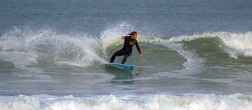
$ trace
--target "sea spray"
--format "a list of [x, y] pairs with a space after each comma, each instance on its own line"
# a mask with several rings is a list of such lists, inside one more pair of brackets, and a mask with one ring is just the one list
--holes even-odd
[[250, 32], [246, 32], [248, 33], [227, 33], [220, 37], [224, 43], [227, 47], [225, 50], [230, 54], [230, 56], [237, 59], [239, 56], [252, 57], [252, 33]]
[[[1, 52], [2, 54], [9, 53], [7, 54], [17, 53], [21, 53], [25, 55], [26, 56], [32, 56], [26, 58], [19, 55], [21, 57], [20, 60], [24, 59], [28, 62], [24, 64], [27, 65], [31, 64], [27, 58], [31, 59], [32, 58], [33, 63], [54, 63], [67, 62], [70, 64], [83, 65], [81, 66], [89, 65], [95, 62], [104, 62], [106, 61], [102, 57], [97, 54], [97, 48], [100, 48], [97, 39], [91, 38], [84, 35], [75, 36], [66, 34], [58, 34], [58, 33], [48, 29], [44, 30], [43, 29], [38, 31], [37, 30], [33, 31], [29, 30], [16, 29], [12, 32], [9, 32], [1, 36], [1, 42], [0, 46], [2, 50]], [[10, 61], [17, 65], [19, 65], [19, 63], [17, 63], [18, 59], [14, 60], [16, 61]], [[11, 58], [5, 58], [8, 59], [13, 59]], [[19, 56], [13, 56], [15, 57], [13, 58], [17, 57]]]
[[125, 35], [129, 34], [129, 32], [134, 30], [134, 27], [131, 25], [125, 22], [123, 22], [118, 24], [117, 24], [110, 27], [106, 27], [108, 28], [106, 29], [102, 32], [101, 31], [100, 37], [102, 46], [104, 51], [102, 51], [106, 54], [109, 54], [106, 52], [108, 47], [112, 45], [117, 46], [123, 43], [123, 39], [122, 39]]

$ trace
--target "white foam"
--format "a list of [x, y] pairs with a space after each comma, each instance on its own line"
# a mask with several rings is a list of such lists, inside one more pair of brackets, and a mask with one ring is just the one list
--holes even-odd
[[201, 72], [204, 65], [204, 59], [201, 58], [195, 53], [194, 52], [183, 49], [183, 45], [178, 43], [166, 42], [162, 42], [161, 44], [167, 47], [176, 51], [177, 52], [186, 59], [186, 61], [183, 65], [185, 68], [181, 70], [176, 70], [179, 71], [181, 73], [192, 74], [196, 74]]
[[227, 47], [225, 50], [227, 51], [225, 52], [228, 52], [230, 56], [234, 58], [238, 58], [239, 56], [243, 56], [252, 57], [252, 33], [250, 32], [246, 32], [248, 33], [227, 33], [224, 35], [220, 37], [224, 43]]
[[197, 54], [191, 51], [186, 50], [182, 48], [182, 45], [176, 44], [176, 45], [174, 44], [169, 46], [171, 47], [169, 48], [173, 48], [181, 55], [186, 59], [186, 62], [183, 64], [185, 68], [186, 69], [180, 70], [180, 72], [187, 73], [191, 73], [196, 74], [201, 72], [204, 65], [204, 59], [199, 57]]
[[226, 33], [224, 32], [219, 32], [211, 33], [207, 32], [207, 33], [196, 34], [190, 35], [184, 35], [180, 36], [172, 37], [168, 40], [171, 42], [177, 42], [186, 41], [190, 41], [201, 38], [211, 38], [221, 36]]
[[75, 97], [71, 96], [67, 97], [43, 96], [4, 96], [0, 97], [0, 109], [3, 110], [252, 110], [252, 97], [249, 95], [236, 94], [230, 95], [220, 95], [208, 94], [202, 95], [198, 94], [190, 95], [183, 95], [179, 96], [173, 95], [159, 95], [158, 94], [154, 95], [122, 96], [106, 95], [102, 96], [82, 97]]
[[[0, 43], [1, 52], [0, 57], [9, 57], [5, 59], [12, 62], [17, 66], [24, 65], [28, 65], [34, 63], [58, 63], [62, 62], [84, 66], [90, 65], [96, 62], [104, 63], [106, 61], [101, 57], [99, 56], [97, 48], [100, 46], [97, 39], [84, 35], [79, 35], [59, 34], [50, 29], [42, 30], [44, 29], [38, 30], [23, 29], [15, 28], [14, 30], [4, 34], [1, 38]], [[5, 55], [8, 54], [8, 56]]]

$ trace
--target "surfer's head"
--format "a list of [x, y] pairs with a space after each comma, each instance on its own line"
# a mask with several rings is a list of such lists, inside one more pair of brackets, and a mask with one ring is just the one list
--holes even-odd
[[139, 34], [135, 31], [131, 32], [129, 35], [131, 35], [131, 39], [132, 38], [137, 40], [137, 34]]

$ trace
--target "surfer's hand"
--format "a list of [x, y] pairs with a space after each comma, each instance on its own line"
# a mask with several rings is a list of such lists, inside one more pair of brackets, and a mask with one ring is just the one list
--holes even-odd
[[143, 54], [143, 53], [141, 53], [140, 55], [142, 58]]
[[143, 49], [141, 47], [140, 56], [143, 56]]

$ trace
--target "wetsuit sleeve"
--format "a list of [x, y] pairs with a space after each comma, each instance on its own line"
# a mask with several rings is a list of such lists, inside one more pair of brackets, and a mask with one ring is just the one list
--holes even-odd
[[129, 38], [132, 36], [123, 36], [123, 38], [126, 38], [124, 39]]
[[137, 49], [140, 54], [142, 54], [141, 48], [140, 47], [137, 41], [136, 44], [135, 44]]

